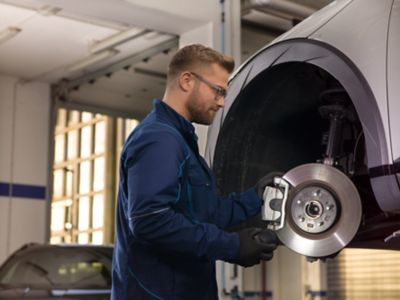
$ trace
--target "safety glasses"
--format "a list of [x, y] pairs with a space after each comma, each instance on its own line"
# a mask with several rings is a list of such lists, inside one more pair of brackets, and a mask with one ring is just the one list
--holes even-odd
[[198, 74], [194, 72], [188, 72], [202, 82], [204, 83], [214, 91], [216, 95], [215, 99], [218, 100], [223, 97], [224, 98], [225, 98], [227, 93], [226, 89], [223, 88], [217, 85], [213, 84]]

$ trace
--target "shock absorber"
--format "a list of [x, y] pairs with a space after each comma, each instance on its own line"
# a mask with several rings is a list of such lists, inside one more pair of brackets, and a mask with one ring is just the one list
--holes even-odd
[[320, 107], [320, 111], [321, 115], [325, 118], [329, 118], [329, 127], [327, 143], [326, 150], [324, 156], [323, 163], [328, 165], [335, 166], [337, 163], [336, 159], [341, 155], [343, 129], [346, 115], [345, 109], [342, 105], [338, 104], [334, 104], [330, 105], [327, 105]]
[[343, 153], [344, 129], [347, 121], [351, 121], [353, 118], [353, 114], [348, 106], [349, 100], [348, 95], [344, 89], [340, 88], [331, 88], [321, 93], [320, 98], [323, 105], [319, 107], [319, 112], [322, 118], [329, 119], [329, 129], [324, 139], [324, 144], [326, 144], [326, 150], [321, 162], [328, 165], [334, 166], [338, 166], [338, 160]]

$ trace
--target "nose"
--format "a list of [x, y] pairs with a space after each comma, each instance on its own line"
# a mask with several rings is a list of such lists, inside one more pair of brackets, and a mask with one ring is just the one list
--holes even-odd
[[223, 106], [224, 108], [225, 102], [225, 97], [222, 96], [217, 99], [217, 103], [218, 107], [222, 108]]

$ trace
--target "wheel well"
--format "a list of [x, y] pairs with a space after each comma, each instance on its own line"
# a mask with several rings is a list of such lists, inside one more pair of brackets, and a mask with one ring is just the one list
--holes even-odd
[[330, 123], [329, 118], [321, 112], [321, 107], [337, 104], [343, 106], [348, 116], [341, 136], [340, 147], [340, 154], [336, 167], [348, 175], [355, 183], [365, 203], [365, 207], [369, 207], [373, 215], [379, 209], [375, 201], [370, 201], [373, 194], [368, 175], [367, 161], [364, 138], [360, 121], [350, 97], [343, 87], [331, 74], [319, 67], [305, 62], [288, 62], [273, 66], [263, 71], [248, 84], [239, 94], [230, 108], [219, 134], [216, 145], [213, 166], [216, 175], [218, 188], [223, 195], [233, 191], [242, 191], [252, 186], [264, 175], [273, 171], [285, 172], [299, 165], [321, 161], [326, 154], [328, 132]]

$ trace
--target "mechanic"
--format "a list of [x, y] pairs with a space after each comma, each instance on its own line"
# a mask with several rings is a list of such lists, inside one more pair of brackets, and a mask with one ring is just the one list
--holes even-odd
[[181, 48], [174, 56], [169, 65], [166, 90], [162, 100], [154, 100], [154, 109], [134, 130], [127, 139], [121, 154], [119, 188], [116, 221], [117, 232], [113, 260], [113, 276], [112, 299], [208, 299], [218, 299], [215, 271], [215, 260], [221, 260], [247, 267], [257, 264], [261, 259], [270, 260], [278, 242], [276, 235], [271, 231], [254, 228], [248, 228], [235, 232], [226, 231], [229, 227], [242, 222], [259, 213], [262, 203], [262, 194], [266, 185], [272, 184], [273, 176], [266, 175], [253, 187], [243, 193], [232, 193], [224, 198], [217, 196], [215, 181], [212, 172], [199, 152], [195, 130], [191, 122], [207, 125], [211, 124], [217, 111], [224, 105], [229, 75], [234, 67], [233, 59], [205, 46], [195, 44]]

